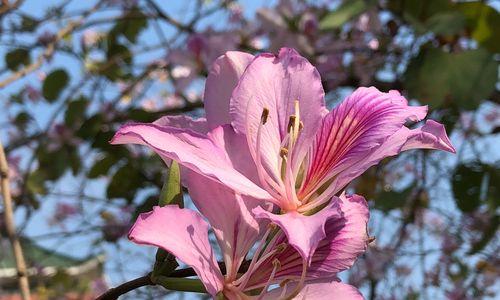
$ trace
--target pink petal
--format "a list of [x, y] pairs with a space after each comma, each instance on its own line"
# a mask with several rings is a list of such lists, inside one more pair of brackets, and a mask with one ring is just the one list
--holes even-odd
[[[331, 208], [337, 208], [339, 213], [337, 213], [327, 220], [325, 226], [325, 238], [320, 241], [312, 257], [311, 262], [306, 275], [308, 279], [321, 278], [330, 278], [338, 273], [351, 267], [359, 256], [366, 250], [367, 242], [368, 238], [366, 228], [369, 216], [368, 204], [362, 196], [356, 195], [348, 196], [342, 195], [336, 199]], [[302, 256], [294, 249], [288, 248], [284, 251], [272, 259], [279, 259], [281, 267], [274, 277], [278, 280], [292, 276], [300, 277], [302, 270]], [[255, 277], [251, 284], [254, 286], [266, 280], [266, 275], [269, 276], [270, 265], [272, 260], [269, 260], [268, 264], [264, 264], [261, 269], [266, 271]], [[278, 244], [287, 241], [283, 239], [278, 241]]]
[[427, 120], [425, 124], [421, 127], [410, 131], [409, 136], [401, 151], [413, 149], [435, 149], [447, 151], [452, 153], [456, 153], [456, 151], [448, 137], [445, 130], [445, 127], [441, 124], [432, 120]]
[[225, 148], [225, 143], [227, 136], [235, 134], [230, 126], [216, 128], [207, 135], [200, 134], [196, 132], [167, 126], [161, 126], [154, 124], [147, 124], [138, 123], [122, 126], [112, 139], [111, 144], [138, 144], [147, 145], [165, 159], [170, 159], [178, 161], [181, 165], [207, 177], [224, 184], [233, 189], [243, 194], [252, 196], [261, 199], [270, 199], [269, 194], [250, 180], [237, 170], [228, 156]]
[[191, 266], [204, 284], [208, 292], [213, 296], [223, 289], [224, 279], [219, 268], [208, 238], [208, 225], [197, 212], [187, 209], [182, 209], [174, 205], [170, 205], [163, 207], [155, 206], [151, 212], [140, 214], [129, 233], [129, 239], [138, 244], [156, 246], [164, 249], [170, 252], [187, 265]]
[[224, 186], [191, 171], [182, 173], [186, 178], [187, 185], [191, 199], [199, 210], [208, 220], [213, 229], [221, 249], [226, 266], [228, 278], [235, 279], [239, 267], [248, 252], [256, 240], [259, 233], [259, 225], [249, 211], [260, 203], [249, 199], [242, 200], [242, 196], [236, 194], [231, 190]]
[[270, 110], [268, 121], [263, 127], [261, 145], [262, 164], [275, 178], [279, 178], [280, 171], [278, 167], [280, 145], [286, 134], [290, 115], [294, 114], [294, 101], [299, 99], [301, 119], [305, 125], [301, 133], [301, 139], [305, 141], [311, 138], [319, 125], [324, 107], [324, 94], [319, 73], [306, 59], [302, 57], [293, 49], [282, 48], [277, 56], [267, 53], [257, 56], [242, 75], [237, 87], [233, 92], [230, 104], [230, 113], [233, 125], [236, 131], [247, 135], [251, 150], [255, 150], [256, 146], [257, 130], [261, 121], [261, 117], [264, 107]]
[[320, 243], [312, 259], [311, 267], [308, 271], [308, 276], [313, 277], [330, 276], [347, 269], [351, 267], [359, 256], [366, 250], [368, 239], [367, 230], [366, 230], [369, 217], [369, 210], [367, 202], [362, 196], [356, 195], [350, 196], [340, 196], [338, 203], [342, 214], [329, 219], [325, 225], [326, 237]]
[[169, 115], [162, 117], [152, 123], [161, 126], [167, 126], [179, 128], [192, 130], [198, 133], [206, 134], [208, 131], [207, 119], [203, 118], [194, 119], [188, 116], [184, 115]]
[[[318, 300], [329, 300], [333, 299], [338, 300], [360, 300], [364, 299], [361, 293], [353, 286], [339, 282], [333, 281], [320, 280], [316, 281], [311, 281], [305, 284], [297, 296], [291, 299], [298, 300], [307, 300], [311, 299]], [[282, 294], [284, 288], [277, 288], [264, 295], [263, 299], [267, 300], [276, 299]], [[286, 285], [286, 293], [290, 293], [296, 288], [296, 283], [291, 283]]]
[[325, 224], [328, 219], [340, 213], [337, 207], [333, 207], [331, 204], [315, 214], [310, 216], [303, 215], [295, 211], [291, 211], [280, 215], [269, 212], [260, 207], [257, 207], [252, 210], [256, 219], [267, 219], [276, 224], [281, 228], [286, 235], [289, 244], [295, 248], [306, 262], [310, 263], [313, 255], [320, 241], [326, 237]]
[[239, 79], [250, 62], [254, 59], [253, 55], [247, 53], [236, 51], [228, 51], [214, 62], [212, 66], [206, 81], [204, 96], [204, 105], [210, 130], [220, 125], [229, 124], [231, 121], [229, 114], [229, 106], [231, 94], [237, 85]]
[[[375, 164], [385, 157], [398, 154], [409, 136], [392, 137], [401, 134], [401, 128], [407, 129], [404, 125], [408, 120], [417, 121], [424, 118], [428, 107], [420, 106], [409, 106], [405, 98], [395, 91], [387, 93], [380, 92], [375, 87], [358, 89], [325, 117], [321, 127], [317, 133], [315, 142], [311, 151], [311, 156], [306, 178], [299, 195], [304, 198], [326, 183], [330, 186], [322, 195], [322, 200], [327, 200], [342, 189], [344, 185], [366, 170], [370, 166]], [[425, 132], [425, 141], [428, 141], [434, 132]], [[438, 137], [443, 141], [443, 136]]]

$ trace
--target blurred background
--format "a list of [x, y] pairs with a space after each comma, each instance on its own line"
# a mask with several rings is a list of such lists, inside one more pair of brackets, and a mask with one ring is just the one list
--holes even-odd
[[[431, 118], [444, 123], [457, 151], [456, 155], [430, 151], [411, 151], [393, 159], [387, 159], [350, 185], [349, 189], [365, 196], [371, 207], [370, 234], [376, 238], [352, 269], [341, 274], [341, 278], [360, 288], [367, 299], [495, 299], [499, 297], [500, 246], [498, 232], [500, 191], [500, 105], [498, 67], [500, 44], [500, 1], [396, 0], [295, 1], [289, 0], [245, 1], [195, 0], [184, 1], [128, 0], [70, 1], [2, 0], [0, 6], [0, 138], [6, 152], [17, 227], [29, 268], [32, 293], [41, 299], [91, 299], [108, 288], [151, 271], [155, 249], [137, 246], [129, 242], [125, 235], [138, 213], [149, 210], [156, 202], [167, 170], [161, 160], [143, 147], [110, 146], [108, 141], [119, 126], [128, 121], [151, 121], [166, 114], [204, 115], [202, 97], [205, 78], [212, 61], [227, 50], [240, 50], [255, 53], [278, 50], [282, 46], [294, 47], [315, 65], [321, 74], [329, 108], [333, 107], [357, 86], [374, 86], [384, 91], [398, 89], [415, 105], [429, 105]], [[0, 299], [18, 299], [15, 266], [2, 217], [0, 220]], [[179, 294], [156, 288], [142, 288], [125, 299], [197, 299], [199, 295]]]

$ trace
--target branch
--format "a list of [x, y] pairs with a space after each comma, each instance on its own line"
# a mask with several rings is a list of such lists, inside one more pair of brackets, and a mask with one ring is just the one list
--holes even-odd
[[12, 201], [10, 190], [9, 175], [9, 169], [2, 143], [0, 141], [0, 164], [1, 186], [4, 210], [4, 215], [7, 234], [12, 246], [16, 264], [18, 276], [18, 281], [21, 294], [23, 300], [29, 300], [31, 299], [26, 265], [23, 254], [21, 245], [17, 236], [15, 226]]
[[96, 299], [97, 300], [113, 300], [118, 299], [118, 297], [131, 291], [144, 286], [155, 285], [151, 279], [151, 273], [146, 275], [132, 280], [124, 283], [114, 288], [110, 289]]
[[47, 47], [43, 53], [37, 57], [37, 59], [31, 64], [13, 73], [7, 78], [0, 82], [0, 89], [15, 81], [31, 73], [41, 67], [44, 61], [52, 56], [55, 50], [57, 43], [76, 28], [82, 24], [86, 17], [96, 10], [97, 10], [100, 5], [100, 1], [98, 4], [84, 14], [82, 16], [79, 20], [73, 22], [69, 22], [69, 24], [58, 32], [51, 43], [49, 43]]

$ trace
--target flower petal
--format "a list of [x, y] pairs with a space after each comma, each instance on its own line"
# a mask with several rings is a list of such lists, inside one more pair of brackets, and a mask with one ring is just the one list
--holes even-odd
[[[359, 256], [366, 250], [368, 238], [366, 228], [369, 217], [369, 213], [368, 204], [362, 196], [356, 195], [348, 196], [342, 195], [337, 198], [332, 206], [337, 208], [340, 213], [334, 215], [326, 221], [325, 228], [325, 238], [320, 241], [311, 260], [311, 264], [307, 270], [306, 278], [312, 279], [323, 278], [330, 278], [338, 273], [351, 267]], [[279, 281], [285, 278], [295, 277], [300, 278], [302, 270], [302, 256], [294, 249], [288, 247], [285, 251], [272, 258], [279, 260], [281, 266], [274, 278]], [[263, 274], [258, 274], [251, 283], [254, 287], [265, 280], [266, 276], [268, 277], [271, 269], [271, 259], [267, 263], [262, 265]], [[283, 238], [276, 242], [277, 244], [287, 242]]]
[[183, 176], [185, 176], [190, 197], [203, 216], [207, 218], [214, 232], [222, 251], [227, 271], [227, 276], [234, 280], [240, 265], [248, 252], [256, 240], [259, 233], [259, 225], [250, 212], [250, 210], [258, 205], [260, 201], [252, 201], [252, 199], [244, 199], [240, 195], [220, 184], [191, 171], [183, 172]]
[[224, 184], [238, 192], [261, 199], [270, 199], [269, 194], [237, 170], [228, 156], [226, 148], [232, 146], [225, 143], [228, 135], [235, 134], [229, 126], [216, 128], [207, 135], [200, 134], [190, 130], [186, 130], [168, 126], [162, 126], [153, 124], [136, 123], [122, 126], [112, 139], [111, 144], [139, 144], [146, 145], [156, 152], [164, 159], [172, 159], [177, 161], [182, 165], [196, 172], [214, 180]]
[[262, 128], [261, 151], [263, 167], [275, 178], [279, 178], [279, 156], [281, 144], [286, 135], [289, 121], [289, 116], [295, 113], [295, 100], [299, 100], [300, 114], [305, 128], [301, 131], [301, 137], [304, 141], [313, 136], [320, 124], [321, 114], [324, 108], [324, 94], [319, 73], [309, 62], [294, 50], [289, 48], [282, 48], [277, 56], [269, 53], [265, 53], [258, 56], [248, 65], [231, 97], [230, 110], [232, 124], [237, 132], [246, 134], [252, 151], [256, 148], [257, 132], [264, 108], [270, 109], [267, 123]]
[[204, 101], [204, 105], [208, 122], [208, 127], [212, 129], [220, 125], [229, 124], [231, 121], [229, 113], [229, 106], [231, 94], [237, 85], [239, 79], [250, 62], [254, 59], [253, 55], [244, 52], [234, 51], [228, 51], [214, 62], [211, 68], [205, 84]]
[[260, 207], [256, 207], [252, 211], [257, 219], [267, 219], [276, 224], [281, 228], [286, 235], [289, 244], [293, 246], [300, 254], [303, 259], [309, 264], [318, 244], [326, 236], [325, 229], [325, 224], [328, 219], [340, 213], [338, 207], [334, 207], [334, 202], [315, 214], [308, 216], [299, 213], [295, 211], [291, 211], [280, 215], [269, 212]]
[[129, 233], [129, 239], [138, 244], [156, 246], [164, 249], [170, 252], [180, 260], [193, 268], [200, 279], [204, 284], [208, 292], [213, 296], [223, 289], [224, 280], [219, 268], [208, 238], [208, 225], [197, 212], [187, 209], [182, 209], [174, 205], [170, 205], [163, 207], [155, 206], [151, 212], [140, 214]]
[[[402, 146], [410, 136], [402, 134], [409, 131], [404, 125], [406, 121], [418, 121], [424, 118], [428, 107], [420, 106], [409, 106], [405, 98], [395, 91], [387, 93], [380, 92], [375, 87], [358, 89], [325, 117], [321, 127], [317, 132], [316, 139], [310, 154], [310, 159], [306, 178], [299, 193], [299, 197], [306, 198], [323, 185], [328, 184], [328, 189], [323, 193], [321, 200], [325, 201], [338, 192], [349, 182], [370, 167], [386, 157], [397, 154], [402, 150]], [[419, 139], [425, 142], [426, 148], [431, 147], [430, 141], [435, 132], [435, 126], [426, 126]], [[448, 139], [440, 133], [438, 140], [444, 144], [449, 143]], [[407, 148], [424, 145], [411, 142]], [[305, 209], [309, 209], [319, 201], [312, 203]], [[440, 146], [439, 149], [450, 149], [445, 147]], [[416, 134], [413, 140], [418, 138]]]
[[207, 119], [203, 118], [194, 119], [188, 116], [184, 115], [169, 115], [162, 117], [152, 123], [161, 126], [167, 126], [179, 128], [192, 130], [198, 133], [206, 134], [208, 131]]
[[338, 202], [342, 214], [329, 219], [325, 226], [326, 237], [320, 243], [312, 259], [311, 267], [308, 271], [308, 277], [315, 277], [330, 276], [347, 269], [351, 267], [359, 256], [367, 249], [368, 237], [366, 228], [369, 218], [369, 210], [367, 202], [362, 196], [356, 195], [339, 197]]
[[432, 120], [427, 120], [425, 124], [421, 127], [410, 131], [408, 138], [406, 142], [403, 146], [401, 150], [402, 151], [413, 149], [435, 149], [447, 151], [452, 153], [456, 153], [456, 151], [448, 137], [446, 133], [444, 125]]
[[[292, 299], [297, 300], [305, 300], [309, 299], [320, 300], [328, 300], [332, 299], [339, 300], [360, 300], [364, 299], [358, 289], [353, 286], [339, 282], [322, 280], [321, 280], [307, 282], [298, 294]], [[272, 290], [262, 298], [266, 300], [277, 299], [283, 293], [283, 289], [286, 289], [285, 294], [293, 291], [296, 287], [296, 283], [290, 283], [285, 286]]]

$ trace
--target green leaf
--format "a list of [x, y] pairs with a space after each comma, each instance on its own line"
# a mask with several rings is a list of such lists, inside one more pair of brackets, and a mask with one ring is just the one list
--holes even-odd
[[22, 15], [21, 18], [22, 18], [21, 25], [21, 31], [31, 32], [34, 31], [39, 23], [37, 20], [32, 17], [28, 15]]
[[116, 171], [111, 180], [107, 188], [107, 198], [123, 198], [129, 201], [133, 200], [137, 192], [137, 190], [143, 186], [145, 182], [145, 180], [141, 173], [136, 169], [129, 163], [123, 166]]
[[42, 88], [42, 92], [44, 97], [51, 102], [56, 101], [62, 91], [69, 81], [69, 77], [66, 71], [62, 69], [58, 69], [51, 72], [45, 79]]
[[497, 64], [493, 59], [492, 55], [483, 49], [471, 50], [458, 53], [449, 53], [433, 48], [429, 49], [423, 48], [418, 56], [412, 59], [405, 73], [405, 84], [410, 96], [434, 107], [442, 105], [445, 100], [450, 101], [460, 107], [466, 109], [475, 109], [481, 101], [490, 96], [494, 90], [497, 79]]
[[116, 23], [114, 27], [111, 29], [110, 34], [112, 36], [122, 35], [128, 40], [132, 43], [135, 43], [140, 32], [146, 28], [147, 28], [147, 21], [148, 17], [139, 9], [136, 7], [134, 7]]
[[71, 101], [68, 105], [66, 110], [65, 117], [65, 122], [68, 127], [75, 127], [80, 125], [84, 121], [85, 117], [85, 112], [87, 107], [89, 103], [89, 100], [82, 96], [76, 100]]
[[[459, 209], [464, 212], [472, 212], [479, 208], [481, 204], [485, 203], [490, 197], [494, 198], [498, 196], [498, 191], [495, 187], [495, 183], [493, 183], [489, 180], [495, 178], [495, 173], [494, 169], [479, 162], [471, 162], [466, 164], [462, 164], [457, 167], [452, 177], [452, 188], [456, 203]], [[492, 200], [496, 202], [497, 200]]]
[[320, 22], [320, 29], [325, 30], [330, 30], [339, 28], [347, 22], [364, 12], [369, 6], [366, 1], [362, 0], [350, 0], [348, 1], [344, 1], [341, 6], [337, 9], [327, 14]]
[[465, 2], [457, 3], [456, 7], [465, 15], [467, 26], [470, 29], [472, 38], [487, 49], [492, 53], [496, 53], [500, 52], [500, 14], [498, 11], [482, 1], [474, 1], [472, 2]]
[[48, 192], [47, 191], [45, 184], [45, 175], [40, 170], [36, 170], [28, 175], [27, 180], [27, 188], [31, 193], [36, 194], [44, 195]]
[[94, 139], [97, 133], [102, 130], [101, 129], [103, 124], [103, 115], [99, 113], [97, 114], [92, 116], [83, 122], [83, 123], [76, 133], [77, 136], [83, 139]]
[[29, 122], [33, 120], [32, 116], [28, 113], [26, 111], [22, 111], [17, 114], [18, 115], [14, 118], [13, 122], [17, 127], [23, 130], [25, 130], [29, 124]]
[[390, 212], [392, 210], [401, 208], [405, 205], [408, 198], [413, 191], [415, 185], [410, 185], [410, 186], [400, 191], [391, 190], [387, 191], [384, 190], [377, 195], [375, 199], [375, 208], [376, 208], [386, 213]]
[[106, 175], [111, 167], [118, 162], [119, 159], [115, 156], [111, 154], [109, 154], [97, 160], [91, 168], [87, 174], [88, 178], [92, 178], [93, 179], [103, 175]]
[[184, 205], [183, 200], [183, 193], [180, 178], [180, 170], [179, 165], [176, 161], [172, 161], [169, 171], [168, 175], [160, 193], [159, 205], [163, 206], [171, 204], [178, 204], [181, 209]]
[[5, 55], [5, 59], [7, 67], [11, 70], [14, 71], [18, 69], [23, 65], [29, 65], [30, 63], [30, 54], [28, 50], [26, 49], [19, 48], [13, 50], [9, 52]]
[[176, 278], [161, 276], [155, 278], [157, 284], [160, 285], [169, 290], [180, 291], [190, 292], [203, 293], [207, 293], [207, 292], [203, 284], [199, 279], [181, 278]]
[[427, 20], [425, 24], [426, 29], [438, 35], [451, 36], [460, 32], [464, 28], [465, 24], [465, 16], [460, 12], [446, 12], [434, 15]]

